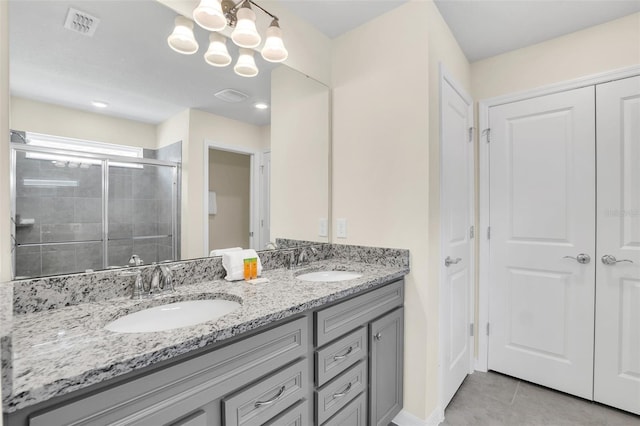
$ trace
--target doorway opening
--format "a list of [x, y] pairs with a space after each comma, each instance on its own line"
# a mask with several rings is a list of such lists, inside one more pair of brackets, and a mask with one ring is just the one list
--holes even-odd
[[227, 146], [212, 142], [205, 142], [204, 163], [204, 251], [207, 256], [211, 250], [237, 247], [259, 249], [263, 246], [259, 230], [265, 221], [261, 200], [262, 196], [260, 175], [262, 159], [261, 153], [246, 148]]

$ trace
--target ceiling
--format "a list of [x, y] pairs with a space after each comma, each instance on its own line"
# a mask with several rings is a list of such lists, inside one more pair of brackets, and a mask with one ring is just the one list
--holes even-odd
[[284, 0], [283, 4], [296, 15], [311, 23], [314, 27], [331, 39], [339, 36], [393, 9], [406, 2], [408, 0]]
[[[201, 57], [208, 43], [208, 33], [196, 26], [195, 33], [200, 46], [199, 53], [188, 56], [178, 54], [169, 49], [165, 40], [173, 27], [175, 12], [154, 0], [111, 0], [107, 1], [77, 0], [50, 0], [38, 1], [10, 0], [10, 82], [12, 95], [92, 111], [91, 100], [105, 100], [110, 106], [101, 113], [157, 124], [187, 108], [194, 108], [257, 125], [270, 123], [270, 112], [253, 109], [254, 102], [270, 100], [270, 71], [277, 66], [255, 55], [260, 72], [257, 78], [238, 77], [230, 67], [222, 69], [211, 67]], [[471, 62], [539, 42], [640, 11], [640, 0], [434, 0], [468, 58]], [[408, 0], [282, 0], [285, 6], [329, 37], [334, 38], [403, 4]], [[94, 37], [87, 37], [62, 28], [70, 5], [101, 19]], [[245, 102], [230, 104], [215, 98], [213, 94], [225, 88], [240, 90], [251, 96]], [[234, 44], [228, 42], [232, 57], [237, 57]]]
[[435, 0], [436, 4], [460, 45], [468, 60], [472, 62], [531, 45], [612, 20], [640, 11], [640, 0], [520, 0], [516, 1], [494, 0]]
[[[265, 62], [258, 54], [255, 58], [260, 72], [256, 78], [237, 77], [231, 66], [221, 69], [207, 65], [202, 56], [208, 44], [208, 32], [198, 28], [194, 30], [200, 46], [198, 53], [184, 56], [169, 49], [166, 40], [173, 28], [175, 13], [155, 0], [65, 1], [34, 1], [12, 0], [9, 5], [10, 27], [10, 87], [12, 95], [84, 110], [92, 110], [91, 100], [100, 100], [109, 103], [109, 108], [99, 110], [100, 113], [156, 124], [188, 108], [194, 108], [257, 125], [264, 125], [270, 122], [270, 110], [258, 110], [252, 107], [257, 101], [270, 101], [270, 70], [279, 65]], [[62, 27], [70, 5], [98, 18], [100, 22], [93, 37], [76, 33]], [[237, 89], [251, 96], [241, 103], [231, 104], [220, 100], [212, 95], [225, 88]], [[228, 46], [232, 57], [237, 58], [234, 44], [229, 41]]]

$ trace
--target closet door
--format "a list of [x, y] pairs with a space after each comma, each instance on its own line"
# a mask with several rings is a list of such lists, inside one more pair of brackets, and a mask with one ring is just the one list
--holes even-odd
[[597, 165], [598, 169], [597, 252], [597, 271], [594, 400], [640, 414], [640, 77], [634, 77], [597, 86]]
[[491, 279], [489, 355], [489, 368], [585, 398], [592, 399], [593, 369], [595, 260], [595, 88], [588, 87], [493, 107], [489, 111], [491, 132], [490, 151], [490, 275]]

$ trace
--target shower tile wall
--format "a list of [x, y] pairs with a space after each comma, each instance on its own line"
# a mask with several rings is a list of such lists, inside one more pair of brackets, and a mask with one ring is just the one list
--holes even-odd
[[[61, 244], [19, 246], [16, 250], [16, 266], [15, 275], [28, 277], [85, 271], [85, 269], [104, 269], [102, 199], [102, 170], [100, 165], [64, 167], [57, 167], [49, 160], [27, 158], [24, 152], [16, 151], [16, 240], [18, 244], [65, 243]], [[108, 222], [109, 239], [107, 266], [125, 266], [131, 255], [136, 253], [147, 263], [173, 259], [172, 222], [172, 192], [174, 184], [173, 168], [146, 165], [142, 168], [109, 167]], [[33, 184], [35, 179], [44, 180], [39, 186], [25, 185], [25, 179]]]
[[47, 275], [89, 269], [102, 268], [102, 243], [82, 241], [100, 241], [102, 237], [102, 200], [101, 167], [97, 165], [85, 165], [81, 167], [79, 162], [70, 167], [58, 167], [50, 160], [27, 158], [27, 153], [17, 151], [16, 184], [16, 240], [18, 244], [59, 243], [68, 243], [42, 246], [25, 246], [16, 248], [16, 276]]
[[173, 259], [172, 244], [172, 210], [173, 168], [145, 165], [142, 169], [115, 167], [110, 167], [109, 176], [109, 237], [108, 260], [109, 266], [125, 265], [132, 254], [137, 254], [147, 263]]

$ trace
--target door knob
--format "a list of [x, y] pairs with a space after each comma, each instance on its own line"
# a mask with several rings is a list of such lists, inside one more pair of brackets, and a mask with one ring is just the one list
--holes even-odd
[[448, 267], [453, 264], [455, 264], [459, 263], [462, 259], [461, 258], [451, 259], [448, 255], [447, 258], [445, 260], [445, 266]]
[[566, 258], [575, 260], [579, 263], [582, 264], [586, 264], [590, 263], [591, 259], [591, 257], [587, 254], [582, 253], [580, 254], [579, 254], [575, 257], [569, 256], [565, 256], [562, 258]]
[[632, 260], [628, 259], [617, 260], [615, 256], [611, 255], [603, 255], [601, 259], [603, 264], [608, 265], [615, 265], [615, 264], [623, 262], [634, 263]]

